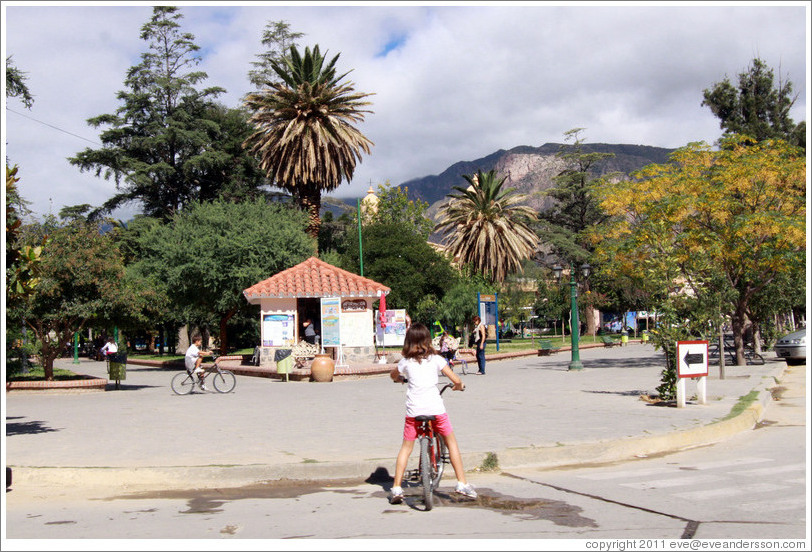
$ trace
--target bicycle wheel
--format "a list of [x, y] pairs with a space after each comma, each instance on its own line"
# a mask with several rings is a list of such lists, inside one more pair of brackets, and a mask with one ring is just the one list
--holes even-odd
[[230, 393], [235, 387], [236, 383], [236, 379], [233, 373], [227, 370], [220, 370], [219, 372], [215, 372], [210, 375], [214, 388], [220, 393]]
[[174, 392], [179, 395], [185, 395], [191, 393], [195, 384], [193, 377], [182, 371], [174, 376], [171, 381], [171, 387]]
[[431, 510], [433, 506], [432, 493], [433, 493], [432, 484], [432, 469], [430, 459], [430, 441], [427, 437], [420, 438], [420, 462], [419, 467], [421, 482], [423, 489], [423, 497], [426, 511]]
[[458, 359], [457, 362], [461, 363], [462, 371], [463, 375], [467, 375], [468, 371], [468, 365], [467, 361], [462, 359]]
[[445, 463], [448, 454], [446, 445], [442, 436], [436, 434], [434, 452], [435, 457], [434, 460], [432, 483], [433, 490], [438, 487], [444, 471]]

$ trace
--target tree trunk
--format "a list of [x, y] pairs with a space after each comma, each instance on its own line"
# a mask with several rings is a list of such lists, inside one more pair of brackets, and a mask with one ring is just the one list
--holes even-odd
[[720, 380], [725, 380], [725, 358], [724, 329], [724, 325], [720, 323], [719, 332], [719, 349], [720, 353], [719, 358], [719, 374]]
[[753, 322], [753, 344], [754, 352], [758, 354], [762, 354], [762, 349], [761, 345], [762, 343], [761, 328], [760, 324]]
[[744, 334], [746, 322], [746, 316], [742, 305], [738, 304], [736, 309], [731, 318], [731, 323], [733, 331], [734, 342], [736, 351], [736, 363], [738, 366], [742, 366], [746, 365], [746, 360], [744, 356]]
[[219, 342], [220, 340], [220, 355], [225, 355], [228, 349], [227, 324], [231, 317], [238, 311], [236, 307], [230, 310], [222, 317], [221, 317], [219, 325], [220, 330]]
[[315, 254], [318, 255], [318, 238], [321, 222], [320, 218], [321, 190], [317, 185], [309, 184], [305, 189], [300, 192], [299, 199], [299, 204], [302, 209], [307, 212], [309, 219], [306, 231], [316, 242], [315, 248], [316, 248]]

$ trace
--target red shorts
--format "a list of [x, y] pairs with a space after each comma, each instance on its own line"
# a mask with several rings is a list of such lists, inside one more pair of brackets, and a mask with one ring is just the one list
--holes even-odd
[[[435, 432], [444, 436], [451, 434], [453, 429], [447, 413], [437, 415], [435, 420], [433, 423]], [[418, 432], [421, 422], [416, 421], [416, 419], [412, 417], [406, 417], [404, 426], [403, 439], [407, 441], [412, 441], [416, 440]]]

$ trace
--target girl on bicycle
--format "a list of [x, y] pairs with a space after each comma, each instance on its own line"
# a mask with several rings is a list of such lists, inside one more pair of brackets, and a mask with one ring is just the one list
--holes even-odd
[[431, 338], [428, 328], [423, 324], [415, 323], [407, 330], [402, 351], [403, 358], [390, 373], [392, 380], [397, 383], [407, 380], [406, 411], [402, 445], [397, 457], [393, 487], [391, 491], [390, 503], [395, 504], [402, 502], [403, 498], [402, 482], [410, 455], [413, 449], [419, 424], [414, 417], [422, 415], [436, 415], [434, 425], [436, 432], [443, 436], [447, 446], [450, 460], [457, 479], [456, 492], [476, 499], [477, 493], [466, 480], [460, 452], [456, 438], [437, 386], [440, 372], [454, 383], [453, 391], [462, 391], [465, 387], [461, 380], [448, 365], [447, 360], [436, 354], [431, 343]]

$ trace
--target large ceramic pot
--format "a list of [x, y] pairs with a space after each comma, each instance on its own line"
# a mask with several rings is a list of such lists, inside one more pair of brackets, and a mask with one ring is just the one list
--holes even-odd
[[311, 375], [310, 380], [316, 382], [330, 382], [333, 380], [334, 368], [335, 364], [332, 358], [327, 354], [316, 354], [311, 366]]

